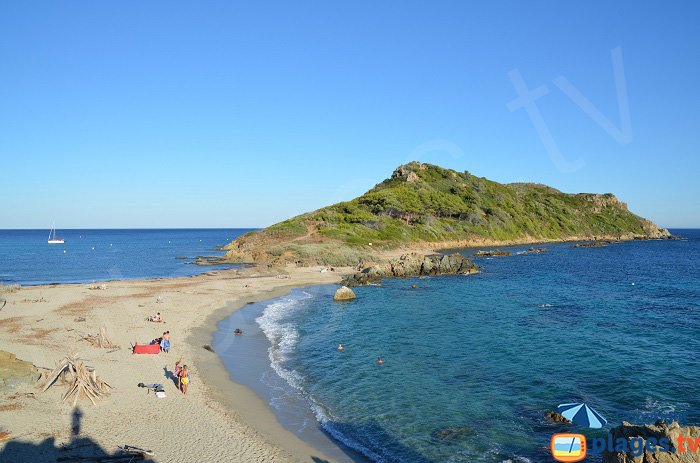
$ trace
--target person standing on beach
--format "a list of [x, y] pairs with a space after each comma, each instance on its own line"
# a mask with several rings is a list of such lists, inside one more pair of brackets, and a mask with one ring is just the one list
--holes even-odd
[[178, 376], [178, 389], [185, 395], [187, 394], [189, 379], [189, 370], [187, 365], [184, 365]]
[[171, 345], [170, 342], [170, 335], [169, 331], [165, 331], [167, 332], [164, 332], [160, 343], [161, 350], [166, 353], [168, 353]]

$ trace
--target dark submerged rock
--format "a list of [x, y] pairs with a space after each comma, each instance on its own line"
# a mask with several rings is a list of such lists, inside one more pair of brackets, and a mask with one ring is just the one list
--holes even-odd
[[431, 438], [442, 441], [457, 441], [475, 435], [476, 431], [472, 427], [466, 426], [454, 426], [437, 429], [431, 432]]

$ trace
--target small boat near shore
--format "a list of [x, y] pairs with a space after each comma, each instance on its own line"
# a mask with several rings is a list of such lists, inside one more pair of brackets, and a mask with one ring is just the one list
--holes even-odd
[[64, 239], [57, 236], [56, 233], [55, 226], [52, 226], [52, 227], [49, 234], [48, 240], [48, 244], [64, 244], [65, 240]]

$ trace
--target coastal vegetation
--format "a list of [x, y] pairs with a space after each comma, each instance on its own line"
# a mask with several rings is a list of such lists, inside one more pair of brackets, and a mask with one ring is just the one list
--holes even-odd
[[634, 214], [612, 194], [568, 194], [544, 185], [529, 183], [502, 184], [464, 172], [460, 172], [428, 164], [413, 162], [396, 168], [391, 176], [358, 198], [332, 205], [294, 217], [261, 230], [245, 234], [226, 246], [225, 260], [240, 262], [297, 262], [333, 265], [354, 265], [366, 258], [375, 258], [383, 251], [404, 247], [436, 248], [482, 242], [501, 244], [574, 240], [657, 238], [670, 236], [668, 232], [649, 221]]

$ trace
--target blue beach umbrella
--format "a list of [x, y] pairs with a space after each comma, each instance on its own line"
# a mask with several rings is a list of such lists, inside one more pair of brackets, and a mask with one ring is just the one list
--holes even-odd
[[584, 403], [568, 403], [566, 404], [560, 404], [557, 408], [558, 412], [565, 418], [573, 422], [573, 423], [591, 428], [602, 428], [607, 422], [602, 416], [593, 409]]

